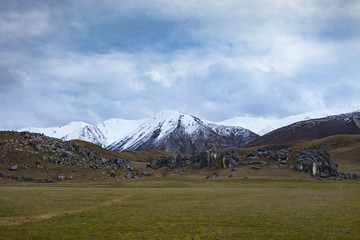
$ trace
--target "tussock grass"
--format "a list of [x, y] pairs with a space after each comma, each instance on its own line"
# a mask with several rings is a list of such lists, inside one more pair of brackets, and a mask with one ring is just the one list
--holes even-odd
[[21, 186], [0, 186], [0, 239], [7, 239], [360, 239], [360, 184], [356, 182], [323, 182], [301, 181], [259, 180], [233, 180], [215, 181], [157, 178], [107, 185], [43, 185]]

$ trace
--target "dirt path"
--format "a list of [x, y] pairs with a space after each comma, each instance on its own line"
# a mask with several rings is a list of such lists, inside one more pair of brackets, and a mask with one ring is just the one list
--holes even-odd
[[5, 226], [20, 225], [29, 222], [38, 222], [44, 220], [46, 220], [58, 217], [66, 216], [82, 212], [90, 211], [99, 208], [112, 205], [120, 202], [126, 198], [130, 197], [132, 195], [126, 195], [121, 197], [113, 199], [113, 200], [105, 202], [103, 202], [94, 206], [85, 207], [80, 209], [66, 211], [58, 212], [45, 213], [40, 215], [30, 216], [26, 216], [11, 217], [1, 218], [0, 221], [0, 226]]

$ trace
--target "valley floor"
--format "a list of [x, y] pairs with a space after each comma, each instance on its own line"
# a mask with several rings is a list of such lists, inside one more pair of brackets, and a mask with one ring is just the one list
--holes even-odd
[[0, 186], [0, 239], [360, 239], [360, 183], [356, 181], [306, 181], [253, 179], [203, 180], [168, 178], [143, 179], [135, 181], [123, 181], [119, 183], [99, 185], [71, 184], [36, 184], [9, 186]]

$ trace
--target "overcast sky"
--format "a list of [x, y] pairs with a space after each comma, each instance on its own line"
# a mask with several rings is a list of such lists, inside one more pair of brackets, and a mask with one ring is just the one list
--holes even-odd
[[283, 117], [319, 109], [338, 107], [360, 109], [360, 1], [345, 0], [341, 1], [329, 0], [308, 1], [284, 0], [201, 0], [197, 1], [173, 0], [98, 0], [24, 1], [0, 0], [0, 128], [13, 129], [32, 126], [39, 127], [60, 126], [72, 121], [83, 121], [95, 124], [110, 118], [137, 119], [151, 117], [166, 108], [192, 114], [214, 122], [237, 116]]

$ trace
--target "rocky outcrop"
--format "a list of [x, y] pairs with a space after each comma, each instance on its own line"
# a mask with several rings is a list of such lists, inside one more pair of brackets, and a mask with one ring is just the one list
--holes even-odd
[[[3, 138], [16, 137], [16, 140], [10, 139], [11, 140], [4, 139], [0, 140], [0, 147], [5, 155], [9, 149], [13, 152], [22, 152], [25, 154], [39, 155], [39, 159], [46, 161], [53, 164], [62, 164], [71, 166], [88, 164], [90, 168], [96, 169], [98, 168], [113, 169], [117, 170], [118, 169], [135, 170], [130, 160], [117, 158], [107, 159], [103, 158], [100, 154], [93, 152], [86, 148], [79, 146], [72, 142], [68, 141], [64, 141], [46, 136], [42, 134], [38, 134], [26, 132], [21, 132], [21, 133], [10, 131], [1, 132]], [[9, 170], [14, 171], [18, 170], [17, 166], [11, 166]], [[43, 168], [39, 161], [35, 164], [37, 168]], [[30, 165], [26, 164], [22, 169], [28, 169]]]

